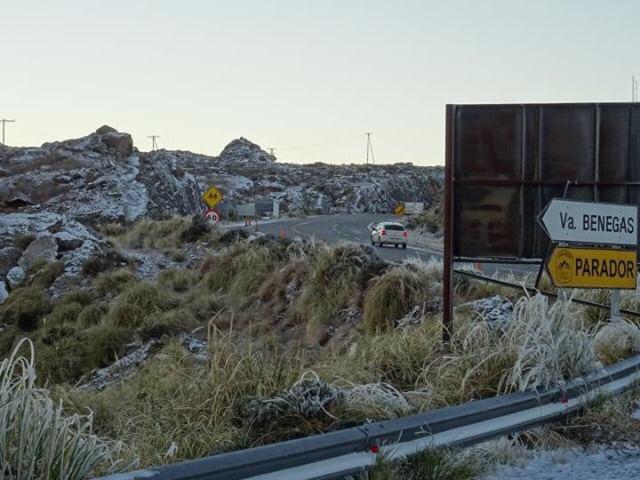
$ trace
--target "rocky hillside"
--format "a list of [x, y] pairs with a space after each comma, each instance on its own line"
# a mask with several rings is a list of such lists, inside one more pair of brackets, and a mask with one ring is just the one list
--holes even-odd
[[399, 201], [423, 201], [430, 205], [442, 182], [442, 169], [438, 167], [417, 167], [410, 164], [381, 165], [377, 166], [316, 164], [308, 165], [282, 164], [255, 144], [244, 138], [232, 140], [216, 158], [184, 151], [159, 150], [145, 154], [134, 148], [131, 136], [105, 126], [87, 136], [67, 141], [47, 143], [38, 148], [19, 148], [1, 147], [0, 152], [0, 207], [3, 212], [50, 212], [69, 215], [83, 222], [96, 223], [117, 221], [128, 222], [147, 216], [156, 218], [179, 214], [194, 214], [202, 209], [200, 194], [208, 186], [215, 185], [224, 191], [227, 204], [259, 200], [280, 199], [283, 212], [310, 213], [359, 212], [378, 213], [387, 212]]
[[258, 200], [277, 199], [281, 201], [281, 210], [286, 212], [319, 213], [386, 213], [399, 201], [423, 201], [430, 205], [443, 182], [443, 171], [441, 167], [420, 167], [404, 163], [371, 166], [359, 165], [332, 165], [320, 163], [305, 165], [277, 163], [274, 157], [265, 152], [257, 145], [243, 138], [231, 141], [218, 157], [209, 157], [188, 152], [160, 150], [151, 154], [153, 158], [174, 161], [196, 178], [203, 189], [212, 184], [222, 189], [228, 202], [244, 202]]
[[[111, 223], [127, 224], [143, 218], [165, 218], [175, 215], [186, 216], [200, 213], [204, 208], [200, 197], [205, 188], [213, 184], [224, 190], [226, 206], [256, 200], [281, 200], [281, 213], [388, 212], [399, 201], [423, 201], [431, 205], [442, 183], [442, 169], [400, 164], [375, 166], [314, 164], [310, 165], [282, 164], [255, 144], [244, 138], [232, 140], [216, 158], [183, 151], [162, 150], [146, 153], [137, 150], [130, 135], [105, 126], [85, 137], [26, 148], [0, 146], [0, 304], [10, 290], [24, 283], [38, 261], [57, 262], [67, 278], [76, 276], [83, 262], [93, 255], [102, 253], [108, 246], [97, 230]], [[59, 280], [55, 286], [64, 287]]]

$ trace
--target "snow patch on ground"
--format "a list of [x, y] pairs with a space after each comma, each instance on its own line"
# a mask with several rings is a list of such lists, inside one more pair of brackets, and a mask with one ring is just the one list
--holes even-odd
[[640, 448], [626, 448], [618, 450], [610, 447], [599, 447], [593, 450], [586, 451], [578, 449], [564, 449], [552, 451], [545, 451], [536, 456], [527, 464], [519, 466], [502, 466], [490, 474], [480, 477], [483, 480], [516, 480], [520, 479], [535, 480], [565, 480], [569, 479], [592, 480], [615, 480], [640, 478]]

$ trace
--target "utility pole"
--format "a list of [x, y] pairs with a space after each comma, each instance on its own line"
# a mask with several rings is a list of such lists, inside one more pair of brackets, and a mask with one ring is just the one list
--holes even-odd
[[5, 145], [5, 127], [6, 123], [14, 123], [15, 121], [16, 120], [0, 119], [0, 121], [2, 124], [2, 144]]
[[274, 147], [270, 147], [269, 150], [269, 154], [273, 157], [275, 157], [275, 149]]
[[632, 103], [636, 103], [638, 100], [638, 81], [635, 76], [632, 76]]
[[161, 138], [160, 137], [159, 135], [152, 135], [148, 136], [152, 141], [152, 151], [153, 151], [157, 150], [158, 146], [157, 142], [157, 138]]
[[367, 136], [366, 153], [366, 163], [368, 166], [369, 162], [369, 158], [371, 155], [371, 164], [375, 164], [373, 149], [371, 138], [372, 133], [370, 132], [365, 132], [366, 138]]

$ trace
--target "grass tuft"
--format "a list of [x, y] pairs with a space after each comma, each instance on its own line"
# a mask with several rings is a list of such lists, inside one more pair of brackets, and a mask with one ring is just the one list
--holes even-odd
[[411, 262], [392, 268], [382, 275], [373, 280], [373, 283], [366, 293], [363, 316], [364, 326], [368, 333], [373, 334], [394, 329], [395, 323], [399, 320], [413, 308], [433, 301], [439, 297], [438, 281], [442, 271], [435, 263], [427, 264], [420, 262]]
[[[82, 480], [90, 476], [117, 472], [134, 466], [135, 462], [125, 460], [127, 456], [123, 444], [102, 439], [93, 434], [93, 415], [65, 415], [62, 404], [53, 401], [46, 390], [36, 387], [36, 377], [33, 346], [29, 340], [23, 340], [16, 347], [10, 357], [0, 362], [0, 453], [2, 457], [0, 464], [0, 478], [11, 480], [22, 480], [63, 478], [69, 480]], [[20, 356], [19, 351], [27, 348], [28, 356]]]

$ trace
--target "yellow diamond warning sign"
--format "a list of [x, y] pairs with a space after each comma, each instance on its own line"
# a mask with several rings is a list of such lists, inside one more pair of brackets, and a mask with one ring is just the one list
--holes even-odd
[[203, 195], [203, 200], [209, 208], [213, 208], [223, 200], [223, 193], [214, 186], [211, 186]]
[[546, 263], [547, 270], [555, 286], [561, 288], [599, 288], [622, 289], [635, 289], [637, 281], [637, 250], [632, 250], [556, 247]]
[[406, 208], [404, 204], [398, 204], [394, 209], [394, 211], [395, 215], [399, 216], [403, 216], [405, 214], [406, 210]]

